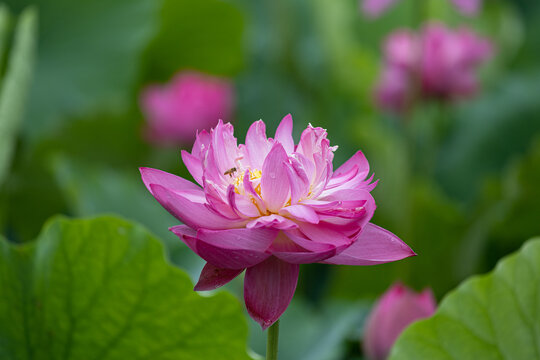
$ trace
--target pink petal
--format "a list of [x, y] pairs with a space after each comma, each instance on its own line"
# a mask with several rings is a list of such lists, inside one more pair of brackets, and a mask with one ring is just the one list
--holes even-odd
[[305, 171], [299, 161], [293, 158], [290, 158], [290, 163], [285, 163], [286, 167], [287, 175], [291, 190], [291, 204], [297, 204], [299, 200], [308, 194], [310, 186], [310, 182], [308, 177]]
[[184, 150], [182, 150], [181, 153], [182, 160], [189, 172], [197, 183], [202, 186], [203, 184], [203, 172], [202, 161], [196, 157]]
[[185, 196], [176, 193], [160, 185], [150, 184], [151, 191], [156, 199], [168, 212], [187, 225], [195, 229], [201, 228], [214, 229], [228, 229], [238, 227], [242, 227], [247, 221], [240, 219], [234, 220], [228, 219], [210, 210], [207, 204], [191, 201]]
[[333, 217], [348, 219], [357, 219], [365, 216], [367, 212], [365, 207], [366, 201], [345, 201], [341, 202], [341, 206], [326, 210], [317, 212], [319, 214], [324, 216], [320, 217], [328, 221]]
[[196, 246], [197, 242], [196, 235], [196, 230], [193, 229], [185, 225], [172, 226], [169, 230], [179, 237], [190, 249], [198, 255]]
[[202, 161], [205, 157], [211, 142], [211, 136], [208, 132], [207, 130], [203, 130], [197, 133], [195, 141], [193, 145], [191, 154]]
[[246, 228], [260, 228], [265, 227], [279, 229], [283, 230], [297, 228], [298, 226], [296, 223], [284, 217], [279, 215], [272, 214], [266, 216], [260, 217], [251, 221], [246, 224]]
[[241, 217], [257, 217], [261, 215], [257, 207], [247, 196], [236, 194], [234, 185], [230, 185], [228, 188], [228, 195], [229, 203], [231, 207], [235, 212], [237, 214]]
[[[334, 244], [322, 243], [313, 241], [303, 236], [301, 232], [297, 229], [292, 229], [284, 231], [285, 235], [296, 244], [308, 251], [313, 252], [324, 252], [332, 248], [337, 249], [337, 248]], [[343, 250], [342, 247], [338, 249]]]
[[200, 256], [210, 263], [221, 268], [238, 269], [242, 269], [253, 266], [263, 261], [268, 258], [271, 254], [264, 252], [270, 247], [278, 232], [273, 229], [238, 229], [222, 231], [216, 231], [201, 229], [197, 232], [197, 250]]
[[325, 251], [318, 252], [300, 251], [294, 251], [284, 252], [286, 251], [278, 252], [273, 252], [273, 255], [282, 260], [289, 263], [294, 264], [307, 264], [312, 263], [319, 262], [334, 256], [336, 252], [336, 248], [332, 248]]
[[325, 251], [317, 252], [301, 251], [279, 252], [273, 252], [273, 255], [282, 260], [289, 263], [294, 264], [307, 264], [319, 262], [334, 256], [336, 252], [336, 248], [332, 248]]
[[275, 140], [281, 143], [288, 154], [291, 154], [294, 150], [294, 141], [292, 136], [293, 124], [293, 119], [290, 113], [283, 118], [278, 127], [275, 136]]
[[307, 199], [302, 201], [302, 204], [311, 207], [317, 211], [320, 211], [332, 209], [337, 206], [340, 206], [341, 202], [337, 200], [333, 201], [320, 200], [316, 199]]
[[261, 187], [261, 194], [269, 211], [274, 213], [278, 212], [289, 198], [290, 188], [288, 181], [284, 181], [287, 177], [287, 172], [285, 163], [289, 160], [286, 152], [280, 143], [275, 143], [271, 150], [264, 161], [262, 170]]
[[272, 254], [282, 260], [293, 264], [312, 263], [326, 259], [335, 255], [337, 250], [334, 245], [316, 243], [293, 233], [292, 231], [280, 232], [272, 246]]
[[336, 188], [331, 191], [324, 191], [318, 199], [324, 201], [350, 201], [367, 200], [372, 198], [370, 192], [363, 189], [345, 188], [344, 189], [340, 188]]
[[292, 205], [287, 207], [283, 208], [279, 211], [279, 214], [285, 216], [289, 216], [297, 220], [311, 223], [316, 224], [319, 222], [319, 218], [316, 212], [311, 208], [307, 206], [301, 205]]
[[[329, 142], [326, 138], [327, 134], [326, 130], [322, 128], [309, 125], [301, 134], [301, 138], [295, 153], [304, 155], [308, 160], [316, 165], [315, 178], [311, 178], [312, 182], [316, 179], [322, 170], [321, 166], [326, 167], [326, 162], [328, 159]], [[315, 155], [319, 155], [320, 159], [317, 165]], [[303, 164], [302, 160], [299, 157], [299, 161]]]
[[197, 236], [198, 240], [214, 246], [229, 250], [247, 250], [257, 252], [265, 252], [270, 246], [278, 234], [278, 230], [266, 228], [251, 229], [244, 228], [240, 229], [218, 230], [198, 229]]
[[139, 170], [143, 181], [148, 190], [155, 196], [151, 188], [151, 185], [154, 184], [160, 185], [173, 191], [203, 191], [200, 187], [191, 182], [187, 180], [172, 174], [159, 170], [145, 167], [138, 168]]
[[[192, 233], [186, 231], [186, 229], [181, 227], [172, 227], [170, 230], [178, 236], [193, 250], [202, 258], [215, 267], [227, 269], [243, 269], [257, 264], [268, 258], [270, 254], [264, 252], [272, 243], [274, 237], [264, 238], [269, 232], [264, 233], [254, 234], [252, 230], [244, 229], [217, 231], [198, 229], [195, 239]], [[251, 239], [245, 239], [249, 235], [241, 232], [252, 232]]]
[[244, 298], [248, 312], [252, 318], [260, 324], [263, 330], [270, 326], [279, 319], [288, 306], [294, 294], [297, 283], [299, 271], [299, 265], [295, 264], [290, 264], [280, 260], [275, 257], [270, 257], [265, 261], [253, 267], [247, 269], [244, 282]]
[[359, 151], [348, 160], [336, 170], [334, 172], [332, 178], [333, 179], [345, 176], [350, 173], [352, 169], [357, 169], [357, 176], [363, 179], [368, 176], [369, 170], [369, 164], [363, 153]]
[[390, 232], [371, 223], [367, 223], [362, 231], [358, 239], [349, 247], [337, 255], [322, 262], [330, 264], [353, 265], [372, 265], [390, 262], [400, 260], [404, 258], [416, 255], [411, 248], [396, 236]]
[[248, 169], [245, 173], [243, 181], [244, 189], [247, 194], [250, 198], [254, 200], [256, 206], [260, 213], [266, 213], [267, 209], [265, 204], [261, 197], [260, 196], [255, 190], [251, 181], [250, 180], [250, 170]]
[[316, 225], [307, 223], [299, 223], [299, 230], [308, 238], [314, 242], [324, 244], [329, 244], [338, 247], [351, 245], [352, 241], [346, 235], [330, 227], [323, 223], [320, 223]]
[[[310, 197], [315, 198], [319, 197], [320, 194], [327, 188], [328, 182], [332, 174], [332, 163], [329, 159], [325, 161], [321, 161], [317, 167], [317, 175], [313, 183], [311, 191]], [[319, 158], [319, 154], [315, 154], [315, 159]]]
[[236, 165], [235, 161], [238, 156], [237, 151], [237, 142], [233, 135], [233, 128], [230, 123], [224, 124], [220, 119], [218, 124], [212, 131], [212, 144], [211, 148], [218, 171], [222, 174], [228, 170], [235, 167]]
[[262, 169], [265, 159], [267, 155], [271, 148], [271, 145], [266, 136], [266, 130], [264, 122], [260, 120], [253, 123], [250, 127], [247, 133], [245, 143], [246, 141], [246, 146], [250, 159], [251, 164], [251, 168], [256, 169]]
[[[240, 241], [236, 244], [221, 243], [213, 234], [203, 234], [201, 241], [201, 229], [198, 232], [185, 225], [171, 227], [169, 230], [179, 237], [187, 246], [199, 256], [208, 262], [211, 267], [222, 269], [236, 270], [241, 271], [247, 267], [255, 265], [269, 258], [270, 254], [263, 251], [270, 246], [273, 240], [262, 239], [260, 236], [253, 236], [254, 241], [260, 241], [260, 244], [250, 244]], [[224, 276], [228, 275], [232, 276], [233, 272], [227, 272], [222, 275]], [[225, 234], [223, 237], [231, 239], [231, 234]], [[245, 247], [240, 249], [237, 245]]]
[[207, 202], [209, 207], [214, 211], [225, 218], [232, 220], [239, 220], [239, 215], [231, 208], [227, 194], [226, 189], [222, 186], [217, 185], [212, 181], [204, 179], [205, 198], [205, 202]]
[[[300, 169], [306, 174], [309, 183], [313, 182], [315, 175], [315, 165], [312, 160], [309, 159], [304, 155], [300, 153], [296, 152], [293, 154], [293, 158], [300, 164]], [[296, 170], [297, 164], [294, 163], [296, 162], [291, 161], [291, 166], [292, 164], [295, 168], [295, 172], [299, 170]]]
[[207, 291], [216, 289], [226, 284], [232, 280], [240, 274], [244, 269], [229, 269], [219, 268], [214, 266], [209, 263], [206, 263], [201, 273], [198, 281], [194, 288], [195, 291]]

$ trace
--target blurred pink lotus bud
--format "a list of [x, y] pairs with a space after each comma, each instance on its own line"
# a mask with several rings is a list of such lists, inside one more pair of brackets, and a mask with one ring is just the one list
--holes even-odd
[[[368, 16], [372, 18], [376, 18], [380, 16], [398, 0], [360, 0], [360, 6], [363, 12]], [[476, 15], [479, 11], [482, 5], [482, 0], [450, 0], [462, 14], [470, 16]]]
[[405, 328], [415, 321], [424, 318], [431, 316], [436, 310], [436, 302], [430, 289], [426, 289], [420, 293], [416, 293], [402, 284], [398, 283], [392, 286], [378, 301], [375, 305], [367, 321], [364, 334], [364, 352], [368, 359], [375, 360], [382, 360], [386, 359], [394, 343]]
[[398, 0], [363, 0], [361, 4], [362, 9], [365, 14], [373, 18], [379, 17], [383, 13]]
[[146, 117], [147, 125], [145, 129], [145, 136], [149, 141], [164, 145], [192, 143], [197, 132], [206, 129], [208, 130], [216, 125], [219, 119], [226, 121], [232, 121], [232, 116], [234, 104], [234, 92], [233, 85], [229, 80], [192, 71], [186, 71], [178, 74], [165, 86], [152, 85], [143, 90], [141, 101], [142, 110]]
[[476, 15], [479, 11], [482, 5], [482, 0], [451, 0], [457, 8], [462, 14], [472, 16], [472, 15]]
[[405, 112], [416, 100], [433, 98], [447, 100], [472, 96], [478, 89], [476, 74], [477, 67], [493, 56], [493, 47], [490, 41], [477, 35], [472, 31], [465, 28], [454, 30], [448, 28], [441, 24], [436, 23], [425, 26], [421, 32], [417, 33], [407, 30], [400, 30], [395, 32], [388, 37], [384, 46], [384, 67], [376, 90], [378, 101], [381, 107], [399, 112]]
[[384, 53], [389, 62], [394, 66], [404, 68], [410, 71], [414, 69], [418, 61], [420, 50], [420, 45], [417, 34], [407, 30], [399, 30], [390, 35], [384, 45]]

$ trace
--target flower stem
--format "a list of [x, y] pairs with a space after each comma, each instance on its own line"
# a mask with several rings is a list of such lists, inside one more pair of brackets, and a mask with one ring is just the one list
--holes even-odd
[[279, 319], [268, 329], [267, 338], [267, 345], [266, 360], [277, 360], [278, 349], [279, 327]]

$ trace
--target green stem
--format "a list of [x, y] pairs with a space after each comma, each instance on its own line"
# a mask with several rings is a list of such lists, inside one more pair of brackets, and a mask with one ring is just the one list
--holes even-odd
[[279, 319], [268, 329], [267, 338], [267, 345], [266, 360], [277, 360], [278, 349], [279, 327]]

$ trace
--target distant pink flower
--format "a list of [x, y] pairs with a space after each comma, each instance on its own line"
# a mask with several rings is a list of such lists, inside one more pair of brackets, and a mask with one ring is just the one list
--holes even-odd
[[436, 302], [430, 289], [427, 289], [420, 293], [416, 293], [403, 285], [398, 283], [392, 286], [379, 300], [375, 305], [366, 323], [363, 345], [366, 357], [371, 360], [382, 360], [386, 359], [393, 345], [403, 330], [413, 322], [417, 320], [431, 316], [436, 311]]
[[[389, 8], [399, 0], [360, 0], [361, 4], [362, 11], [369, 16], [373, 18], [379, 17], [381, 15]], [[470, 16], [474, 15], [478, 13], [482, 5], [482, 0], [450, 0], [462, 14]], [[424, 1], [428, 0], [421, 0]]]
[[480, 37], [465, 27], [454, 31], [440, 24], [429, 24], [419, 34], [408, 30], [399, 30], [390, 35], [384, 45], [385, 64], [377, 88], [377, 95], [380, 106], [404, 113], [418, 98], [435, 98], [451, 100], [472, 95], [476, 92], [478, 87], [476, 75], [476, 68], [493, 55], [493, 45], [486, 39]]
[[288, 114], [278, 126], [274, 139], [266, 137], [265, 122], [259, 121], [252, 124], [247, 133], [245, 145], [238, 145], [233, 133], [233, 125], [220, 122], [209, 132], [203, 131], [198, 134], [191, 153], [183, 151], [182, 158], [187, 168], [200, 187], [184, 179], [162, 171], [148, 168], [140, 168], [144, 183], [160, 204], [185, 225], [175, 226], [169, 229], [181, 238], [190, 248], [207, 262], [194, 290], [211, 290], [224, 285], [245, 270], [244, 297], [249, 314], [265, 329], [278, 319], [290, 303], [296, 288], [300, 264], [319, 262], [330, 264], [371, 265], [395, 261], [415, 254], [408, 246], [393, 234], [369, 222], [375, 210], [375, 203], [370, 191], [377, 185], [369, 175], [369, 164], [360, 150], [334, 172], [332, 163], [336, 146], [330, 146], [325, 129], [309, 126], [302, 134], [299, 144], [295, 146], [292, 135], [293, 121]]
[[147, 121], [146, 136], [150, 141], [162, 144], [176, 144], [192, 143], [196, 132], [205, 129], [209, 129], [216, 125], [218, 118], [227, 121], [232, 121], [234, 94], [233, 86], [228, 80], [192, 71], [188, 71], [177, 74], [170, 83], [163, 86], [149, 85], [143, 92], [141, 98], [141, 105]]

